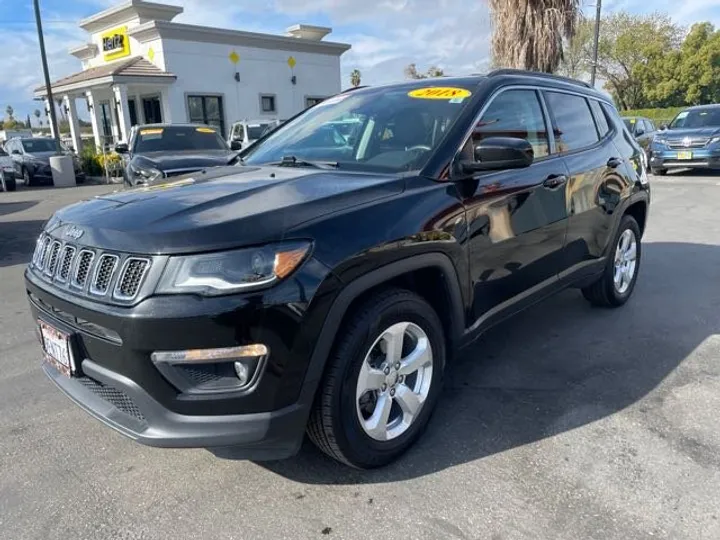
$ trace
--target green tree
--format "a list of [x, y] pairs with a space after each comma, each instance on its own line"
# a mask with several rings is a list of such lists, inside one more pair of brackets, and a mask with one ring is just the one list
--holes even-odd
[[714, 26], [708, 22], [694, 24], [682, 45], [680, 61], [676, 71], [681, 87], [684, 92], [684, 99], [687, 104], [695, 105], [700, 104], [715, 103], [720, 101], [720, 30], [715, 30]]
[[647, 97], [646, 89], [647, 67], [661, 56], [670, 55], [679, 50], [682, 42], [683, 31], [681, 27], [673, 23], [669, 16], [658, 13], [647, 15], [635, 15], [624, 12], [616, 12], [602, 18], [598, 57], [598, 75], [607, 81], [606, 87], [622, 109], [634, 109], [643, 108], [651, 104], [652, 100]]
[[6, 115], [7, 115], [9, 120], [14, 120], [14, 110], [12, 106], [11, 105], [7, 105], [6, 110]]
[[422, 79], [440, 77], [444, 76], [444, 70], [436, 66], [430, 66], [426, 73], [420, 73], [417, 69], [416, 63], [412, 63], [407, 66], [404, 71], [405, 77], [411, 79]]
[[494, 29], [492, 40], [493, 63], [497, 66], [532, 70], [552, 73], [556, 71], [563, 58], [565, 41], [571, 39], [575, 34], [580, 13], [580, 0], [488, 0]]
[[35, 109], [33, 113], [37, 120], [39, 126], [42, 126], [41, 113], [42, 112], [38, 109]]
[[360, 86], [361, 82], [361, 74], [360, 70], [356, 69], [354, 69], [351, 73], [351, 86], [356, 87]]

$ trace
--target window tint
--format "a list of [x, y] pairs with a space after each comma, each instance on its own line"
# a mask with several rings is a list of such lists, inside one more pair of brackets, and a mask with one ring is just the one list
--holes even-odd
[[546, 92], [547, 102], [555, 121], [554, 134], [557, 146], [559, 152], [566, 152], [591, 146], [599, 140], [590, 108], [585, 98], [569, 94], [554, 92]]
[[493, 100], [475, 128], [473, 137], [476, 141], [492, 137], [514, 137], [528, 140], [533, 147], [536, 158], [549, 155], [549, 145], [548, 134], [539, 100], [535, 90], [510, 90], [502, 93]]
[[605, 137], [610, 130], [607, 118], [599, 102], [595, 100], [590, 100], [589, 102], [593, 111], [596, 121], [599, 133], [601, 138]]

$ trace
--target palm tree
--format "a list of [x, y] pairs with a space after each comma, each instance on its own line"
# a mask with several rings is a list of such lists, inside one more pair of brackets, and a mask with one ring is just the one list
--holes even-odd
[[6, 113], [8, 117], [9, 120], [14, 120], [13, 113], [14, 115], [14, 110], [12, 106], [11, 105], [7, 105], [6, 109]]
[[570, 39], [574, 36], [580, 15], [580, 0], [488, 0], [494, 27], [492, 42], [493, 63], [499, 67], [508, 67], [553, 73], [557, 69], [563, 58], [563, 39]]
[[35, 109], [33, 113], [34, 115], [37, 119], [39, 126], [42, 126], [41, 113], [39, 109]]
[[354, 69], [351, 73], [351, 83], [353, 87], [356, 87], [360, 86], [361, 82], [361, 73], [358, 69]]

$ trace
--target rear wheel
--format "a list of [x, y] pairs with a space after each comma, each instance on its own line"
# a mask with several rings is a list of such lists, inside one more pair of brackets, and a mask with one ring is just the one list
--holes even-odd
[[23, 178], [24, 183], [26, 187], [29, 187], [33, 185], [33, 177], [27, 168], [23, 168], [22, 172]]
[[0, 183], [2, 183], [4, 190], [9, 192], [16, 190], [16, 180], [14, 176], [10, 177], [6, 176], [3, 173]]
[[445, 361], [444, 330], [435, 311], [424, 299], [407, 290], [392, 289], [372, 297], [357, 310], [342, 328], [329, 361], [327, 370], [308, 425], [309, 438], [327, 455], [345, 464], [364, 469], [383, 466], [395, 460], [413, 445], [425, 429], [440, 393]]
[[618, 307], [626, 303], [633, 291], [637, 280], [641, 257], [641, 237], [639, 227], [633, 216], [625, 215], [622, 219], [614, 244], [615, 248], [608, 260], [603, 274], [596, 282], [582, 290], [584, 297], [593, 305], [604, 307]]

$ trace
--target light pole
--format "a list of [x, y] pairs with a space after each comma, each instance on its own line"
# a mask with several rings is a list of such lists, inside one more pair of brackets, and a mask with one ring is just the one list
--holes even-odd
[[58, 127], [55, 111], [55, 103], [53, 98], [51, 85], [50, 81], [43, 34], [41, 18], [39, 4], [39, 0], [33, 0], [40, 48], [43, 71], [46, 89], [46, 93], [49, 104], [49, 110], [48, 112], [52, 126], [52, 134], [59, 147], [59, 125]]
[[594, 35], [593, 56], [593, 61], [591, 67], [591, 84], [594, 88], [596, 80], [596, 75], [598, 56], [599, 40], [600, 24], [602, 4], [601, 0], [596, 0], [596, 15]]

